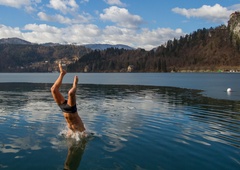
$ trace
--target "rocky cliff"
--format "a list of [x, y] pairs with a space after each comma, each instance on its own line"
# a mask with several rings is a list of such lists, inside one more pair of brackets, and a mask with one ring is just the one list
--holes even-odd
[[232, 13], [230, 16], [230, 18], [228, 22], [228, 27], [230, 34], [233, 44], [239, 43], [238, 42], [240, 39], [240, 12], [234, 12], [236, 13]]

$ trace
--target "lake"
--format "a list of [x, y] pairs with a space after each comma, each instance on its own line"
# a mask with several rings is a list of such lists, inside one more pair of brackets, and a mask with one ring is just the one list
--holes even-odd
[[[146, 170], [150, 169], [169, 170], [181, 169], [188, 170], [236, 170], [240, 169], [240, 74], [236, 73], [67, 73], [60, 91], [66, 95], [71, 86], [75, 74], [79, 77], [77, 96], [77, 103], [78, 111], [87, 129], [89, 137], [85, 139], [65, 138], [66, 124], [61, 111], [53, 100], [50, 92], [50, 88], [57, 77], [58, 73], [0, 73], [0, 169], [83, 169], [127, 169]], [[231, 88], [233, 92], [226, 92], [227, 88]]]

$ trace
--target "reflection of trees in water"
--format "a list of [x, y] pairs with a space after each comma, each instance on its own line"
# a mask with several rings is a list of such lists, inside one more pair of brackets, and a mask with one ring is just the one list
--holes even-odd
[[[81, 85], [79, 89], [78, 96], [82, 101], [96, 99], [102, 99], [102, 98], [111, 100], [116, 99], [128, 99], [133, 100], [137, 98], [143, 98], [147, 99], [147, 97], [155, 102], [163, 102], [172, 105], [181, 106], [179, 105], [194, 106], [199, 107], [206, 110], [223, 110], [233, 112], [240, 112], [240, 102], [238, 101], [227, 100], [223, 100], [206, 97], [202, 95], [200, 90], [193, 90], [181, 88], [167, 87], [140, 86], [122, 85]], [[239, 115], [234, 114], [226, 114], [231, 118], [236, 119], [240, 119]]]
[[[134, 115], [134, 112], [141, 112], [145, 111], [146, 114], [154, 109], [160, 114], [165, 112], [168, 113], [167, 109], [182, 107], [190, 112], [189, 118], [195, 121], [211, 124], [213, 122], [217, 122], [223, 129], [231, 129], [234, 133], [239, 133], [237, 126], [239, 125], [240, 115], [235, 113], [240, 111], [240, 101], [220, 100], [202, 96], [199, 90], [193, 90], [169, 87], [162, 87], [127, 85], [79, 85], [77, 96], [78, 107], [81, 115], [86, 120], [90, 120], [85, 122], [88, 127], [92, 124], [111, 139], [111, 143], [106, 146], [110, 150], [118, 149], [122, 147], [126, 137], [136, 135], [133, 130], [144, 124], [144, 120], [140, 119], [138, 113]], [[16, 111], [20, 113], [25, 111], [29, 113], [27, 118], [32, 122], [41, 119], [40, 115], [46, 115], [50, 113], [60, 113], [59, 109], [53, 100], [50, 91], [51, 84], [19, 83], [0, 83], [0, 115], [3, 108], [5, 112], [12, 112]], [[67, 95], [67, 91], [71, 88], [71, 84], [63, 84], [61, 88], [62, 93]], [[47, 114], [40, 114], [45, 112]], [[101, 125], [95, 124], [100, 123]]]
[[49, 101], [51, 96], [49, 92], [50, 86], [49, 84], [43, 84], [25, 83], [0, 83], [0, 105], [2, 105], [2, 110], [3, 108], [7, 111], [9, 111], [14, 112], [12, 111], [18, 110], [22, 108], [27, 104], [31, 102], [34, 103], [38, 101], [48, 102]]
[[[83, 85], [80, 89], [81, 92], [78, 97], [86, 103], [91, 103], [92, 105], [86, 105], [79, 103], [82, 107], [87, 107], [86, 112], [90, 111], [93, 116], [91, 122], [96, 122], [100, 119], [104, 120], [104, 126], [100, 127], [108, 139], [106, 139], [106, 143], [105, 150], [111, 151], [115, 151], [124, 147], [124, 143], [127, 139], [127, 137], [136, 135], [133, 130], [145, 124], [144, 120], [140, 119], [138, 114], [146, 114], [151, 113], [155, 109], [156, 113], [160, 114], [169, 113], [178, 115], [182, 114], [182, 116], [187, 117], [195, 122], [206, 124], [209, 128], [203, 130], [199, 135], [209, 140], [214, 140], [223, 143], [227, 143], [238, 148], [240, 144], [236, 142], [236, 134], [239, 134], [239, 124], [240, 116], [238, 113], [240, 110], [240, 102], [236, 101], [215, 99], [203, 96], [199, 90], [192, 90], [179, 88], [165, 87], [135, 86], [89, 85]], [[185, 127], [192, 132], [189, 134], [194, 134], [197, 127], [191, 127], [192, 125]], [[168, 109], [173, 107], [176, 111], [180, 109], [181, 113], [174, 113]], [[139, 109], [143, 113], [131, 114]], [[137, 134], [142, 134], [139, 130]]]
[[[177, 105], [196, 105], [206, 109], [212, 109], [229, 110], [239, 112], [240, 110], [240, 102], [236, 101], [225, 100], [221, 100], [205, 97], [201, 95], [199, 90], [192, 90], [180, 88], [168, 87], [141, 86], [132, 85], [80, 85], [77, 94], [79, 100], [83, 101], [87, 99], [125, 99], [131, 97], [146, 97], [146, 95], [151, 95], [151, 100], [158, 101], [164, 101], [166, 103]], [[42, 83], [0, 83], [0, 102], [2, 106], [17, 107], [21, 107], [25, 105], [29, 102], [43, 101], [46, 102], [53, 101], [50, 91], [50, 88], [52, 84]], [[62, 84], [61, 90], [67, 97], [67, 91], [71, 88], [71, 84]]]
[[[79, 89], [78, 98], [81, 98], [78, 101], [78, 105], [80, 109], [81, 115], [83, 115], [83, 119], [88, 120], [87, 126], [92, 128], [90, 130], [95, 130], [100, 133], [104, 134], [103, 138], [102, 138], [105, 143], [104, 149], [110, 152], [118, 151], [125, 146], [124, 142], [126, 142], [128, 137], [132, 136], [136, 136], [135, 129], [136, 129], [144, 124], [144, 120], [140, 119], [137, 114], [133, 114], [137, 110], [136, 108], [139, 103], [136, 103], [136, 98], [140, 98], [141, 94], [137, 94], [143, 89], [148, 89], [140, 86], [116, 86], [106, 85], [81, 85]], [[138, 134], [143, 132], [138, 131]], [[150, 89], [149, 93], [152, 93]]]

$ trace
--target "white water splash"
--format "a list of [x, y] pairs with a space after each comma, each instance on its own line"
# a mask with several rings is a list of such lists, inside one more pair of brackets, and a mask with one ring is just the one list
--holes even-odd
[[60, 137], [61, 136], [65, 136], [63, 137], [67, 138], [76, 139], [74, 140], [79, 141], [83, 138], [84, 138], [88, 137], [88, 133], [86, 131], [82, 132], [73, 132], [70, 128], [69, 130], [66, 126], [64, 129], [59, 132]]
[[84, 132], [81, 132], [77, 131], [79, 132], [74, 132], [66, 126], [66, 127], [59, 132], [59, 136], [62, 136], [69, 139], [73, 139], [77, 141], [82, 141], [80, 140], [84, 138], [85, 139], [90, 137], [93, 136], [94, 133], [87, 131], [89, 130], [82, 131]]

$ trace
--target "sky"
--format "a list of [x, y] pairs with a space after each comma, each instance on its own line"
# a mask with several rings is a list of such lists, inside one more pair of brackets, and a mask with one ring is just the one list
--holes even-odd
[[54, 43], [83, 45], [86, 44], [122, 44], [137, 48], [141, 48], [149, 50], [166, 43], [169, 40], [180, 37], [198, 30], [198, 29], [214, 27], [224, 24], [227, 25], [230, 14], [236, 11], [240, 11], [240, 0], [149, 0], [0, 0], [0, 38], [8, 38], [17, 37], [35, 43], [46, 43], [50, 42]]

